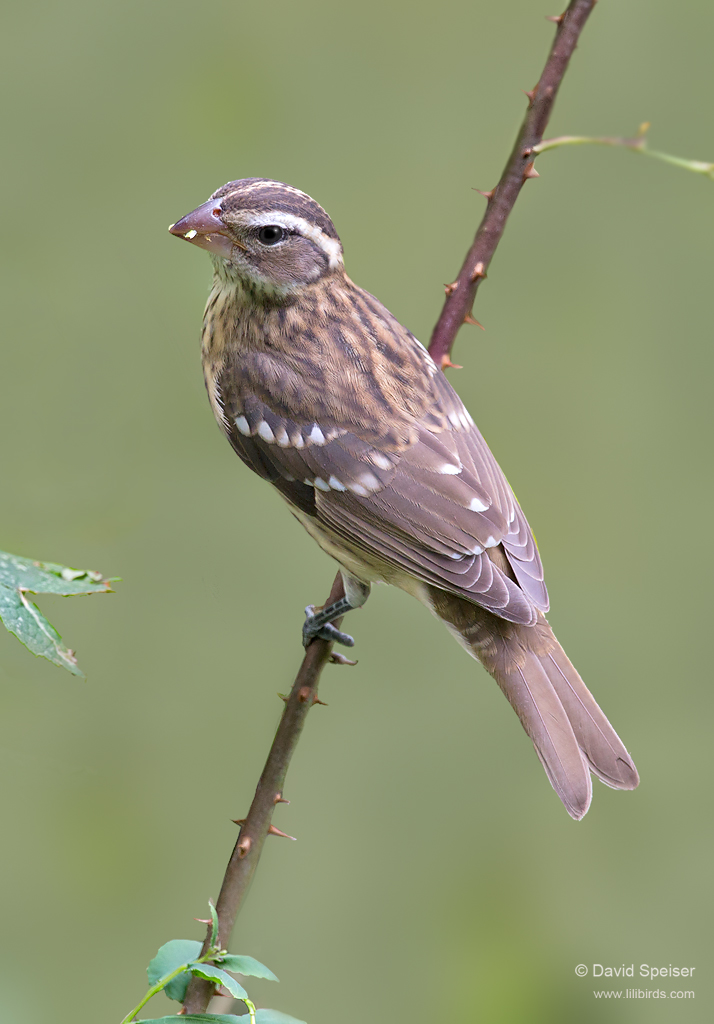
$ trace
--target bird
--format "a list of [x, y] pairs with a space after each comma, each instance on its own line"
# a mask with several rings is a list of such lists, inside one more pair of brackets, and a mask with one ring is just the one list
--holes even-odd
[[345, 272], [342, 243], [329, 216], [315, 200], [294, 186], [256, 176], [229, 182], [168, 229], [172, 234], [210, 253], [214, 282], [204, 312], [201, 348], [206, 389], [215, 418], [236, 453], [249, 468], [274, 486], [311, 537], [340, 567], [345, 597], [320, 610], [308, 605], [302, 637], [306, 646], [317, 636], [351, 645], [352, 638], [335, 627], [332, 621], [366, 602], [373, 582], [395, 585], [421, 601], [494, 678], [516, 712], [557, 794], [573, 819], [580, 820], [592, 802], [591, 774], [613, 789], [634, 789], [640, 781], [633, 760], [558, 642], [546, 618], [549, 603], [539, 551], [527, 521], [503, 473], [461, 399], [420, 342], [376, 298], [352, 282]]

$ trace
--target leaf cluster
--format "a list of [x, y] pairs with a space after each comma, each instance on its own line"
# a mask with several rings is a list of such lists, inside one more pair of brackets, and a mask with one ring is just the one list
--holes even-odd
[[150, 988], [138, 1006], [125, 1017], [121, 1024], [129, 1024], [134, 1021], [138, 1012], [154, 995], [163, 990], [168, 997], [179, 1002], [184, 1001], [191, 976], [201, 977], [215, 984], [223, 992], [245, 1003], [249, 1013], [241, 1017], [231, 1014], [180, 1014], [140, 1020], [135, 1024], [184, 1024], [188, 1022], [222, 1024], [240, 1024], [250, 1017], [250, 1024], [305, 1024], [279, 1011], [268, 1009], [256, 1009], [245, 989], [232, 975], [237, 973], [243, 977], [253, 977], [274, 981], [279, 980], [270, 969], [251, 956], [229, 953], [217, 944], [218, 920], [214, 906], [209, 901], [211, 934], [208, 952], [201, 955], [202, 943], [195, 940], [173, 939], [163, 945], [148, 965], [147, 972]]

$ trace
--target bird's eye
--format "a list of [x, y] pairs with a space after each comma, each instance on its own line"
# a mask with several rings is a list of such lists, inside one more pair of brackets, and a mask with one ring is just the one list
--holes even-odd
[[277, 225], [267, 225], [259, 229], [258, 238], [263, 245], [274, 245], [283, 239], [285, 232], [281, 226]]

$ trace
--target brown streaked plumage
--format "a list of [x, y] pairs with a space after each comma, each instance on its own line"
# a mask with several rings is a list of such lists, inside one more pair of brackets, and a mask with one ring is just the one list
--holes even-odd
[[[614, 788], [633, 789], [639, 780], [630, 756], [562, 650], [544, 616], [549, 604], [540, 559], [530, 528], [504, 476], [458, 396], [422, 346], [379, 302], [345, 275], [339, 238], [325, 210], [298, 189], [265, 179], [245, 179], [224, 185], [210, 200], [169, 229], [213, 254], [214, 284], [204, 316], [202, 351], [207, 390], [218, 422], [242, 461], [277, 488], [312, 537], [341, 565], [347, 597], [339, 612], [365, 602], [372, 581], [392, 583], [417, 597], [442, 619], [460, 642], [492, 674], [518, 714], [558, 795], [574, 819], [584, 816], [591, 799], [590, 771]], [[329, 632], [330, 610], [307, 619], [308, 636]]]

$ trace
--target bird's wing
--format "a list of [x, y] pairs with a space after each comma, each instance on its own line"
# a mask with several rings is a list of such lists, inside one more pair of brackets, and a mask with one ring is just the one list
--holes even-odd
[[[547, 610], [548, 602], [539, 555], [528, 524], [499, 466], [458, 396], [424, 351], [428, 363], [431, 396], [421, 417], [412, 417], [409, 441], [397, 449], [386, 417], [384, 444], [380, 444], [380, 424], [371, 418], [368, 431], [356, 423], [352, 430], [329, 415], [308, 423], [299, 411], [289, 416], [282, 390], [280, 402], [273, 402], [263, 386], [259, 398], [244, 375], [242, 388], [226, 387], [224, 393], [232, 397], [224, 406], [224, 426], [235, 449], [248, 464], [273, 482], [291, 503], [319, 520], [348, 543], [428, 583], [461, 595], [508, 620], [533, 624], [539, 610]], [[487, 549], [501, 544], [512, 569], [513, 579], [488, 558]]]

